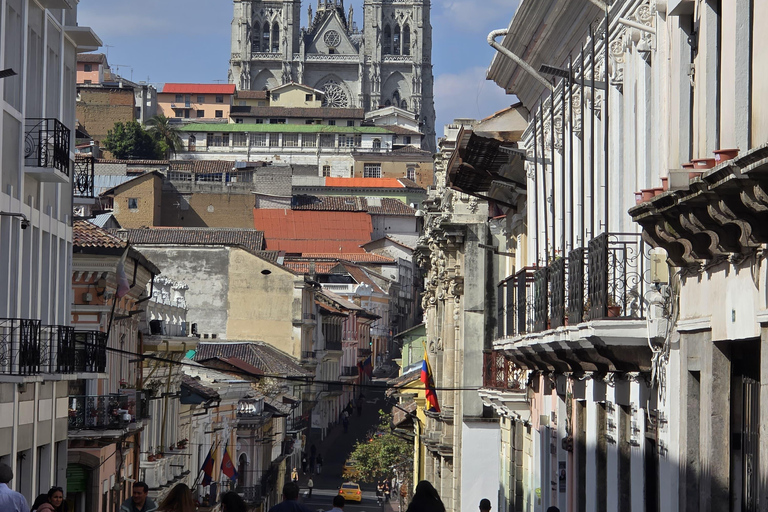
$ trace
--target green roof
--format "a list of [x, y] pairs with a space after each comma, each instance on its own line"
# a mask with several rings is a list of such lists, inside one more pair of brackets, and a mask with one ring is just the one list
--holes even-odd
[[390, 134], [390, 131], [383, 127], [371, 126], [350, 127], [342, 126], [314, 125], [284, 124], [234, 124], [230, 123], [214, 124], [193, 123], [181, 126], [178, 130], [182, 132], [239, 133], [328, 133], [333, 134], [337, 133], [346, 134]]

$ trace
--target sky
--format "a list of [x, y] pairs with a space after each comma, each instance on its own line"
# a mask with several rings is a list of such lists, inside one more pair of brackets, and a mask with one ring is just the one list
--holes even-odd
[[[233, 8], [231, 0], [81, 0], [78, 7], [78, 21], [81, 26], [89, 26], [99, 35], [105, 46], [100, 50], [108, 55], [108, 61], [113, 71], [134, 81], [148, 81], [159, 87], [166, 82], [194, 82], [201, 83], [226, 82], [227, 78]], [[519, 0], [432, 0], [434, 88], [438, 138], [443, 135], [443, 126], [456, 118], [483, 118], [512, 104], [515, 99], [484, 77], [495, 52], [486, 42], [489, 31], [508, 27]], [[346, 0], [345, 6], [354, 5], [356, 23], [362, 28], [362, 0]], [[303, 0], [302, 14], [305, 19], [308, 0]]]

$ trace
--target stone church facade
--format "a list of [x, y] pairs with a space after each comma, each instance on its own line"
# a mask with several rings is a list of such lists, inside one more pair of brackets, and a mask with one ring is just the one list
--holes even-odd
[[325, 92], [324, 107], [361, 108], [367, 112], [385, 106], [395, 105], [417, 114], [425, 139], [424, 148], [435, 152], [435, 113], [433, 95], [434, 81], [431, 62], [432, 32], [430, 17], [430, 0], [364, 0], [363, 29], [359, 31], [354, 19], [355, 14], [352, 6], [346, 11], [342, 0], [318, 0], [314, 10], [312, 0], [306, 13], [307, 27], [301, 27], [302, 17], [301, 0], [234, 0], [234, 11], [229, 79], [240, 90], [261, 90], [292, 82], [305, 84]]

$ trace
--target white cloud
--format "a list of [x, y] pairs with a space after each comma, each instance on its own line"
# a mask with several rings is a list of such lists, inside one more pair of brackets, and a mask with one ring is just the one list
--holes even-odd
[[493, 82], [485, 79], [486, 69], [482, 67], [471, 67], [455, 73], [447, 73], [441, 74], [436, 77], [434, 89], [435, 103], [437, 118], [436, 129], [438, 137], [442, 136], [443, 126], [456, 118], [467, 118], [482, 119], [516, 102], [516, 98], [507, 94]]
[[481, 0], [482, 7], [478, 6], [478, 0], [445, 0], [438, 3], [433, 3], [434, 15], [434, 25], [448, 25], [460, 33], [487, 33], [494, 29], [507, 27], [519, 2], [515, 0]]

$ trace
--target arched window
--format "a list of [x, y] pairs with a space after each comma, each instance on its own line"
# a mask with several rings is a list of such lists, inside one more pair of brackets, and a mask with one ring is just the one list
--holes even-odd
[[372, 145], [373, 149], [381, 149], [381, 139], [377, 138], [376, 137], [373, 141]]
[[400, 105], [400, 96], [398, 91], [395, 91], [393, 94], [393, 99], [392, 104], [395, 106], [399, 107]]
[[253, 35], [252, 42], [252, 52], [257, 53], [261, 52], [261, 27], [258, 22], [254, 24], [252, 31]]
[[193, 153], [196, 149], [196, 139], [195, 135], [191, 134], [189, 137], [188, 142], [188, 151]]
[[409, 25], [405, 24], [403, 28], [402, 39], [403, 44], [402, 45], [403, 49], [402, 54], [405, 55], [411, 55], [411, 34]]
[[393, 49], [392, 53], [395, 55], [400, 55], [401, 32], [399, 25], [396, 25], [394, 29], [393, 38]]
[[270, 52], [270, 26], [269, 22], [265, 22], [263, 26], [262, 33], [262, 43], [261, 47], [263, 52]]
[[404, 110], [408, 110], [408, 104], [406, 100], [402, 100], [401, 104], [401, 108]]
[[390, 100], [386, 100], [385, 105], [386, 106], [391, 106], [392, 104]]
[[382, 54], [391, 54], [392, 36], [391, 30], [388, 24], [384, 28], [382, 43]]
[[278, 53], [280, 50], [280, 30], [279, 26], [277, 22], [274, 22], [272, 30], [272, 53]]

